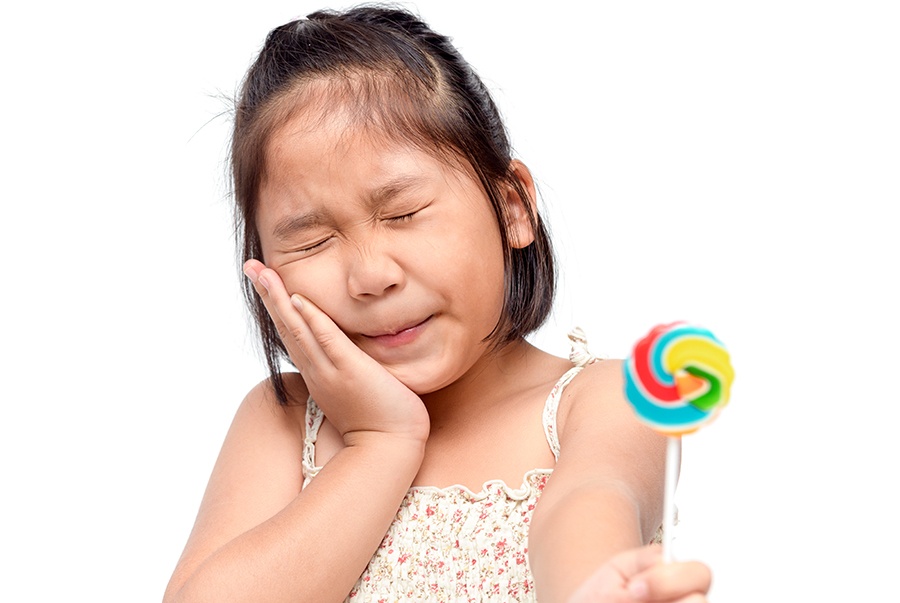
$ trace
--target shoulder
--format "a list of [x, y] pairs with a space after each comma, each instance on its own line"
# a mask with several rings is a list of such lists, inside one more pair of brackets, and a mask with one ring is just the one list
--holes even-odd
[[636, 455], [645, 453], [659, 456], [660, 451], [664, 451], [665, 439], [640, 421], [624, 394], [623, 360], [600, 360], [587, 365], [572, 381], [566, 389], [561, 401], [558, 419], [560, 442], [564, 451], [567, 442], [580, 442], [585, 437], [609, 449], [632, 450]]
[[285, 385], [291, 394], [289, 404], [282, 405], [277, 398], [271, 379], [262, 380], [245, 395], [235, 414], [220, 452], [219, 464], [235, 464], [242, 465], [252, 457], [259, 462], [264, 455], [283, 456], [296, 456], [299, 461], [306, 429], [306, 399], [309, 394], [303, 395], [307, 388], [299, 374], [290, 373], [283, 375]]
[[583, 369], [572, 381], [567, 390], [567, 398], [578, 399], [586, 394], [603, 395], [607, 397], [623, 397], [624, 377], [623, 371], [624, 361], [619, 359], [598, 359], [585, 365]]
[[275, 392], [275, 387], [271, 378], [266, 378], [255, 385], [245, 396], [244, 401], [259, 404], [272, 404], [286, 408], [295, 407], [304, 407], [309, 394], [307, 387], [301, 375], [295, 371], [281, 374], [282, 380], [289, 397], [289, 403], [285, 405], [280, 405]]
[[308, 390], [302, 377], [299, 373], [283, 373], [282, 379], [289, 398], [288, 404], [281, 404], [277, 397], [274, 385], [271, 378], [267, 378], [254, 386], [245, 396], [238, 410], [238, 415], [245, 414], [252, 414], [269, 415], [278, 420], [299, 420], [301, 427], [305, 421], [306, 401], [309, 396]]
[[220, 462], [232, 461], [239, 466], [251, 461], [263, 462], [266, 455], [278, 457], [296, 457], [298, 462], [305, 432], [305, 425], [307, 389], [300, 374], [286, 372], [283, 376], [284, 383], [290, 394], [291, 403], [284, 405], [280, 404], [270, 379], [263, 380], [251, 389], [245, 396], [236, 413], [225, 439], [220, 456]]
[[559, 420], [561, 429], [567, 423], [570, 415], [582, 412], [599, 413], [615, 413], [627, 410], [628, 404], [624, 397], [624, 388], [623, 361], [618, 359], [604, 359], [588, 363], [566, 388], [561, 400]]

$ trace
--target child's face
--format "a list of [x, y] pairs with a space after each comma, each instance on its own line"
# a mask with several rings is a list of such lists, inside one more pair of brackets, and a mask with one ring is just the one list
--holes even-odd
[[485, 192], [473, 176], [450, 167], [427, 153], [407, 145], [387, 143], [357, 130], [348, 130], [339, 117], [313, 121], [300, 115], [275, 132], [268, 144], [267, 173], [260, 192], [257, 222], [265, 263], [280, 274], [289, 292], [301, 293], [328, 314], [352, 341], [414, 391], [421, 395], [444, 387], [460, 378], [484, 355], [489, 345], [482, 342], [498, 322], [504, 298], [504, 268], [499, 226]]

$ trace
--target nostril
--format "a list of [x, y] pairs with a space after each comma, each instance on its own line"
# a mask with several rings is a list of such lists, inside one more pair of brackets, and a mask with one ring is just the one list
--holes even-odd
[[405, 278], [404, 270], [393, 258], [386, 254], [368, 254], [358, 259], [348, 266], [347, 280], [350, 294], [355, 297], [366, 298], [376, 297], [402, 289]]

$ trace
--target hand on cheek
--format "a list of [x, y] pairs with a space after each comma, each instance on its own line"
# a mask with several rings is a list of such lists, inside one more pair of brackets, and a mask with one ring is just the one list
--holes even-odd
[[428, 414], [421, 399], [348, 339], [336, 324], [312, 302], [295, 293], [290, 296], [278, 274], [255, 259], [244, 264], [244, 271], [260, 296], [292, 360], [301, 373], [312, 397], [349, 444], [348, 438], [365, 438], [366, 434], [379, 433], [424, 442], [429, 432]]

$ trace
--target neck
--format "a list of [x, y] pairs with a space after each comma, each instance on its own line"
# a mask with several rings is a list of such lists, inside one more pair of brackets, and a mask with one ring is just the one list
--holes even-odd
[[468, 413], [476, 409], [485, 402], [502, 398], [510, 387], [526, 370], [531, 358], [543, 353], [523, 339], [519, 339], [500, 349], [487, 353], [480, 359], [460, 378], [446, 387], [421, 396], [429, 412], [432, 424], [453, 421], [455, 417], [462, 413]]

